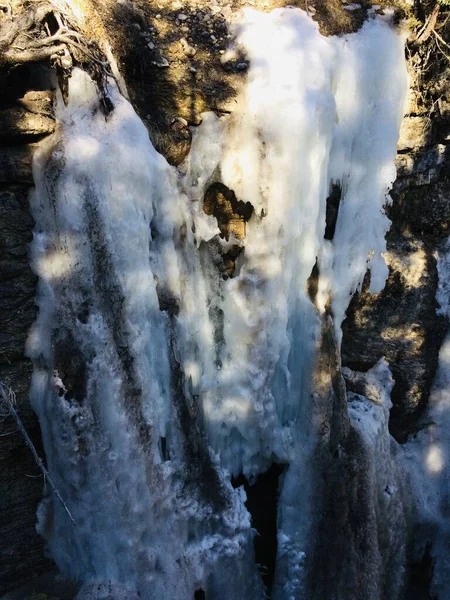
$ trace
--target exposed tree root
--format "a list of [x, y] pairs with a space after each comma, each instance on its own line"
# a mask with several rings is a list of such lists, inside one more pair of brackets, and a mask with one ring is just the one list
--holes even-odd
[[70, 25], [70, 16], [60, 8], [56, 0], [34, 0], [33, 4], [25, 0], [0, 0], [0, 67], [10, 69], [28, 63], [48, 61], [59, 70], [60, 80], [64, 78], [64, 72], [68, 73], [74, 64], [89, 64], [103, 96], [105, 108], [109, 109], [106, 90], [106, 78], [110, 75], [109, 66], [97, 45], [89, 40], [80, 32]]

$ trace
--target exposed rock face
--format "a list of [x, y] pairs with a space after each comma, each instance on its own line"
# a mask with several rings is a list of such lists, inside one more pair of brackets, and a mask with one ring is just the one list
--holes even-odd
[[0, 152], [0, 179], [3, 184], [13, 184], [18, 182], [31, 185], [33, 180], [32, 177], [32, 159], [33, 145], [24, 145], [20, 146], [4, 147]]
[[[174, 120], [180, 117], [195, 126], [201, 122], [203, 112], [212, 110], [219, 114], [231, 112], [236, 106], [237, 90], [245, 79], [248, 63], [244, 55], [226, 53], [232, 35], [230, 25], [233, 14], [246, 6], [265, 12], [281, 6], [297, 6], [304, 9], [308, 4], [301, 0], [189, 0], [160, 0], [156, 3], [145, 0], [70, 0], [81, 16], [79, 24], [88, 38], [95, 39], [109, 57], [112, 51], [127, 87], [132, 104], [148, 128], [154, 147], [165, 156], [171, 164], [179, 164], [184, 157], [188, 141], [184, 132], [181, 136], [178, 127], [173, 127]], [[357, 30], [363, 23], [371, 4], [362, 3], [357, 11], [344, 10], [342, 0], [320, 0], [315, 11], [310, 3], [311, 13], [319, 24], [322, 32], [329, 35], [340, 34]], [[379, 5], [397, 5], [396, 1], [380, 0]]]
[[366, 370], [383, 356], [388, 360], [393, 373], [395, 384], [392, 394], [395, 405], [391, 414], [391, 431], [399, 441], [405, 442], [427, 400], [429, 389], [436, 369], [439, 349], [446, 331], [446, 319], [436, 315], [435, 291], [437, 284], [436, 264], [431, 249], [419, 240], [390, 231], [388, 239], [388, 261], [390, 272], [388, 281], [383, 291], [373, 296], [368, 293], [368, 276], [361, 293], [355, 296], [347, 312], [348, 316], [343, 326], [344, 335], [343, 352], [344, 363], [356, 369]]
[[[34, 222], [29, 211], [28, 196], [32, 182], [32, 153], [38, 139], [54, 131], [55, 123], [51, 117], [52, 95], [49, 91], [31, 91], [17, 100], [5, 99], [0, 107], [0, 135], [2, 139], [2, 148], [0, 152], [0, 379], [16, 392], [18, 414], [42, 456], [39, 425], [27, 399], [32, 369], [31, 362], [24, 356], [27, 334], [36, 314], [34, 299], [37, 278], [32, 271], [28, 259], [28, 245], [31, 241]], [[53, 564], [45, 558], [43, 541], [35, 531], [36, 509], [42, 495], [43, 479], [12, 418], [0, 419], [0, 525], [0, 593], [51, 568]], [[2, 80], [2, 85], [11, 85], [11, 80]]]
[[[18, 138], [32, 136], [40, 136], [52, 133], [55, 127], [55, 123], [53, 119], [45, 115], [30, 111], [29, 108], [23, 108], [20, 106], [6, 109], [0, 113], [0, 129], [2, 138]], [[21, 103], [30, 106], [29, 100], [23, 99]], [[44, 91], [44, 99], [49, 97]]]
[[432, 131], [432, 123], [430, 118], [419, 116], [408, 116], [403, 121], [400, 132], [400, 137], [398, 147], [398, 151], [413, 150], [419, 147], [427, 146], [430, 140]]

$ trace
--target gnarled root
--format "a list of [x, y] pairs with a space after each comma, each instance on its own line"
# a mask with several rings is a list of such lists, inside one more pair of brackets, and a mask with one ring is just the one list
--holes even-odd
[[[30, 62], [39, 62], [51, 58], [57, 63], [60, 58], [71, 54], [78, 55], [79, 61], [88, 61], [94, 63], [103, 70], [107, 71], [107, 64], [102, 58], [98, 48], [94, 47], [84, 35], [67, 25], [67, 15], [63, 14], [50, 0], [35, 1], [31, 7], [25, 0], [8, 0], [7, 9], [0, 13], [0, 66], [13, 67]], [[67, 68], [68, 65], [63, 62], [60, 66]], [[54, 30], [50, 30], [52, 25]]]

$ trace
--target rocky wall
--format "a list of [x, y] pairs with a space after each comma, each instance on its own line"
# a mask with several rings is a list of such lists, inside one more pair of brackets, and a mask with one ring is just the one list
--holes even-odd
[[[54, 130], [55, 124], [52, 115], [53, 93], [45, 82], [45, 76], [39, 67], [22, 69], [9, 76], [4, 72], [0, 78], [2, 91], [0, 95], [0, 380], [13, 389], [16, 395], [17, 410], [23, 423], [39, 452], [43, 455], [38, 422], [29, 404], [28, 392], [32, 370], [31, 362], [25, 357], [25, 343], [29, 328], [37, 314], [34, 299], [37, 279], [31, 269], [28, 258], [28, 245], [31, 241], [34, 222], [29, 211], [28, 196], [33, 185], [32, 168], [32, 154], [40, 140]], [[12, 417], [0, 417], [0, 593], [52, 568], [52, 563], [45, 557], [43, 541], [35, 531], [37, 505], [41, 498], [44, 480]]]

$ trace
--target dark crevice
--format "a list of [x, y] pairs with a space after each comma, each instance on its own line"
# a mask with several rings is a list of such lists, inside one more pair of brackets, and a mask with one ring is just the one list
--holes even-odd
[[199, 589], [195, 591], [194, 596], [194, 600], [206, 600], [206, 595], [203, 589]]
[[254, 483], [250, 484], [247, 478], [242, 474], [232, 479], [232, 483], [235, 488], [244, 486], [247, 497], [246, 506], [251, 515], [253, 528], [257, 531], [254, 541], [255, 555], [256, 562], [260, 565], [262, 579], [269, 596], [272, 587], [275, 569], [277, 552], [277, 523], [279, 478], [285, 472], [287, 465], [273, 463], [269, 469], [258, 477]]
[[162, 287], [159, 280], [156, 285], [156, 289], [159, 305], [160, 310], [167, 313], [172, 316], [177, 316], [179, 312], [179, 301], [166, 289]]
[[0, 144], [5, 146], [12, 147], [20, 147], [27, 144], [34, 144], [38, 143], [50, 135], [47, 133], [42, 133], [20, 134], [18, 135], [14, 133], [3, 134], [3, 132], [0, 132]]
[[244, 251], [244, 247], [236, 244], [234, 244], [223, 256], [223, 264], [224, 270], [222, 275], [224, 279], [232, 278], [238, 275], [240, 270], [237, 266], [236, 262], [238, 258]]
[[412, 562], [408, 565], [408, 581], [404, 599], [407, 600], [414, 597], [417, 600], [438, 600], [431, 592], [431, 586], [433, 575], [435, 561], [431, 554], [431, 543], [427, 542], [423, 555], [419, 560]]
[[342, 192], [340, 185], [336, 183], [332, 183], [330, 190], [329, 195], [326, 201], [326, 224], [324, 236], [324, 239], [331, 241], [334, 237], [335, 231], [338, 215]]
[[48, 30], [49, 35], [55, 35], [59, 30], [59, 24], [53, 12], [48, 12], [48, 13], [42, 23]]
[[316, 306], [316, 302], [317, 298], [319, 282], [320, 273], [317, 261], [317, 258], [309, 277], [306, 286], [308, 295], [312, 303]]
[[167, 442], [167, 438], [163, 436], [161, 436], [159, 442], [159, 449], [161, 458], [163, 462], [170, 460], [170, 455]]
[[52, 333], [52, 343], [55, 350], [55, 367], [57, 375], [63, 382], [66, 389], [59, 390], [61, 396], [72, 403], [83, 403], [87, 393], [88, 377], [87, 358], [83, 353], [70, 329], [57, 326]]
[[[12, 107], [17, 105], [17, 100], [25, 96], [29, 92], [46, 91], [54, 89], [54, 77], [50, 68], [44, 63], [38, 63], [33, 65], [27, 64], [19, 66], [7, 74], [4, 69], [0, 69], [0, 75], [5, 83], [0, 90], [0, 108], [4, 109]], [[52, 114], [52, 110], [48, 111]]]
[[87, 324], [89, 318], [90, 312], [90, 305], [89, 300], [84, 300], [80, 305], [79, 309], [77, 313], [77, 319], [83, 324]]

